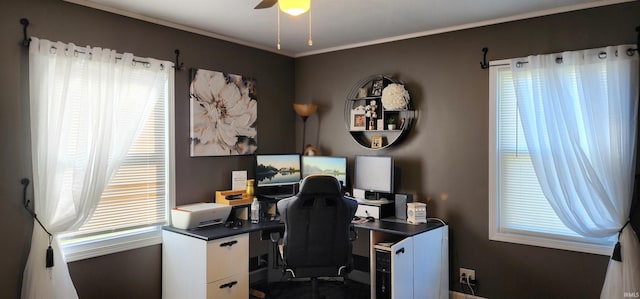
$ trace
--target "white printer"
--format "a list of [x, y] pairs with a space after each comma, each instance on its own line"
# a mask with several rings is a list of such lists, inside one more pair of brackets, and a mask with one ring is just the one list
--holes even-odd
[[226, 222], [233, 206], [214, 203], [194, 203], [196, 204], [191, 204], [179, 206], [171, 210], [171, 216], [172, 226], [181, 229], [191, 229], [211, 225], [222, 223]]

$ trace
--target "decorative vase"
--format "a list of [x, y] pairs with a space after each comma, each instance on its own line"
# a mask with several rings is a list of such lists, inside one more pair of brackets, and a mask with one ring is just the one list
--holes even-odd
[[375, 123], [373, 119], [374, 118], [370, 119], [369, 124], [369, 130], [375, 130]]
[[247, 181], [246, 192], [247, 196], [253, 196], [254, 194], [254, 179], [248, 179]]
[[388, 130], [394, 130], [396, 129], [396, 125], [394, 124], [388, 124]]

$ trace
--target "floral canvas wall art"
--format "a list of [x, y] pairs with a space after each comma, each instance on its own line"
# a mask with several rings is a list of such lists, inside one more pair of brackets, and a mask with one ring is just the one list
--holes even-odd
[[192, 70], [190, 89], [190, 140], [191, 156], [213, 156], [246, 155], [255, 153], [257, 146], [257, 103], [256, 80], [237, 75], [201, 69]]

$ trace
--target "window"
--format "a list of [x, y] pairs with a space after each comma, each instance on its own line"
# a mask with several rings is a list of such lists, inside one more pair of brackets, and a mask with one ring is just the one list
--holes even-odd
[[561, 249], [609, 255], [615, 238], [599, 239], [586, 238], [575, 233], [563, 224], [553, 210], [544, 196], [536, 176], [528, 151], [517, 110], [517, 106], [512, 74], [508, 60], [494, 61], [490, 70], [490, 102], [489, 179], [489, 217], [489, 240], [502, 241]]
[[173, 104], [173, 72], [167, 72], [168, 74], [163, 86], [157, 89], [157, 101], [137, 138], [129, 150], [125, 159], [103, 192], [99, 203], [93, 215], [78, 231], [61, 235], [62, 246], [67, 261], [73, 261], [161, 243], [161, 227], [168, 222], [168, 207], [174, 203], [173, 172]]

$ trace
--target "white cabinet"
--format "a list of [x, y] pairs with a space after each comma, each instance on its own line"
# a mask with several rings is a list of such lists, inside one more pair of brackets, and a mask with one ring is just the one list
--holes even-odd
[[166, 299], [173, 298], [217, 298], [240, 298], [245, 299], [249, 297], [249, 268], [248, 264], [249, 248], [249, 237], [247, 233], [208, 241], [194, 237], [164, 230], [163, 234], [162, 271], [162, 297]]
[[[400, 299], [410, 298], [431, 299], [444, 299], [449, 297], [448, 266], [448, 225], [411, 236], [404, 236], [377, 231], [371, 231], [371, 288], [372, 298], [381, 299], [385, 298]], [[389, 243], [381, 246], [380, 243]], [[382, 261], [383, 267], [379, 267]]]

